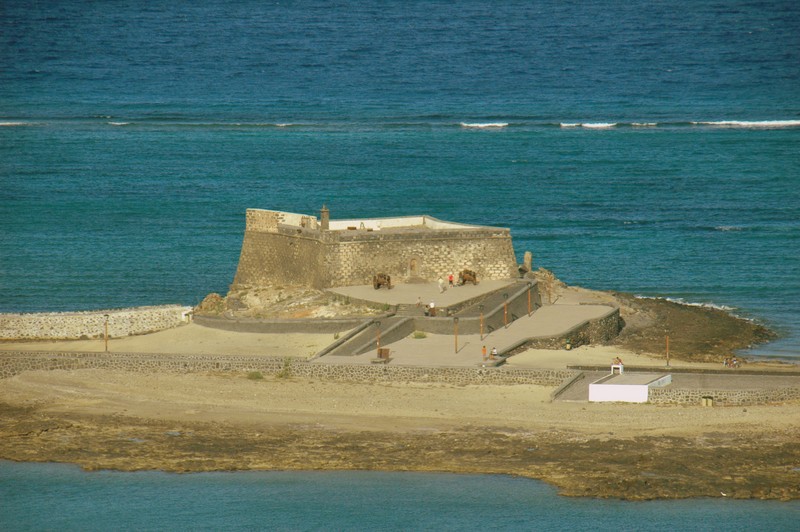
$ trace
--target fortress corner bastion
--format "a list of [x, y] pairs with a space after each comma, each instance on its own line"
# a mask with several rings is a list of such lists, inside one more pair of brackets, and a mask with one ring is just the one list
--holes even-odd
[[415, 282], [429, 282], [451, 273], [456, 274], [465, 268], [475, 271], [480, 279], [508, 279], [517, 276], [517, 266], [509, 229], [447, 222], [426, 215], [385, 218], [333, 220], [327, 208], [323, 206], [319, 217], [308, 215], [249, 208], [246, 213], [246, 227], [238, 267], [231, 289], [236, 290], [254, 287], [305, 286], [318, 289], [371, 283], [373, 275], [379, 272], [386, 273], [398, 281]]

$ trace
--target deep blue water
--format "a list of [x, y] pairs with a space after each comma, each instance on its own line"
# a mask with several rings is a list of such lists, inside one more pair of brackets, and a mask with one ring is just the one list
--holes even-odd
[[[195, 304], [210, 291], [226, 292], [236, 267], [247, 207], [314, 213], [326, 202], [335, 218], [427, 214], [446, 220], [511, 227], [518, 256], [531, 249], [536, 265], [548, 267], [568, 283], [725, 306], [776, 328], [785, 336], [757, 353], [800, 357], [800, 4], [795, 1], [604, 1], [316, 2], [203, 1], [190, 6], [168, 1], [4, 1], [0, 10], [0, 311], [78, 310], [167, 303]], [[538, 483], [501, 477], [316, 474], [235, 474], [199, 476], [84, 474], [69, 469], [5, 464], [0, 472], [0, 529], [191, 528], [492, 528], [621, 528], [796, 529], [797, 506], [719, 500], [639, 504], [561, 499]], [[563, 127], [578, 123], [618, 125], [603, 128]], [[489, 123], [508, 124], [497, 129], [463, 126]]]
[[706, 499], [671, 501], [629, 502], [558, 497], [554, 489], [538, 481], [502, 476], [361, 472], [285, 472], [210, 473], [179, 475], [153, 472], [135, 473], [101, 472], [86, 473], [70, 465], [0, 463], [0, 528], [7, 530], [451, 530], [711, 530], [719, 531], [764, 530], [795, 530], [800, 519], [800, 502]]

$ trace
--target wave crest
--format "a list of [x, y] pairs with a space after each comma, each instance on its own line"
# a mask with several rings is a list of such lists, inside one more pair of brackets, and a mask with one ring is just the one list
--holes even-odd
[[800, 127], [800, 120], [773, 120], [769, 121], [702, 121], [690, 122], [694, 125], [700, 125], [720, 127], [739, 128], [777, 128]]
[[506, 128], [509, 124], [504, 122], [488, 123], [469, 123], [461, 122], [460, 126], [464, 128], [476, 128], [480, 129], [489, 128]]

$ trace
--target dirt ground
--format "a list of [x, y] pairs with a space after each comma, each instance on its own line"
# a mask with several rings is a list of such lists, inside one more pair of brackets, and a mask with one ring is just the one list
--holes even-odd
[[[452, 386], [441, 384], [355, 384], [272, 377], [256, 380], [241, 374], [137, 374], [103, 370], [28, 371], [0, 381], [0, 460], [74, 462], [88, 469], [193, 471], [258, 469], [432, 471], [512, 474], [542, 479], [558, 487], [563, 495], [639, 499], [701, 497], [785, 499], [800, 499], [800, 402], [744, 407], [717, 407], [549, 402], [553, 388], [538, 386]], [[566, 287], [559, 297], [619, 304], [626, 327], [613, 346], [583, 346], [572, 351], [531, 349], [509, 359], [509, 366], [559, 368], [575, 363], [604, 365], [620, 354], [628, 365], [664, 366], [664, 332], [671, 334], [672, 366], [721, 368], [720, 360], [731, 351], [772, 337], [763, 327], [720, 311]], [[332, 341], [331, 335], [266, 335], [217, 331], [192, 325], [150, 335], [110, 340], [114, 352], [258, 354], [307, 357]], [[102, 339], [73, 342], [3, 343], [0, 350], [40, 350], [103, 351]]]
[[800, 403], [722, 408], [548, 402], [552, 388], [537, 386], [451, 386], [439, 384], [355, 384], [276, 378], [253, 380], [238, 374], [132, 374], [102, 370], [25, 372], [4, 381], [0, 391], [0, 459], [69, 462], [91, 469], [194, 471], [261, 469], [333, 469], [438, 471], [515, 474], [541, 479], [558, 486], [564, 495], [633, 499], [708, 497], [800, 499]]

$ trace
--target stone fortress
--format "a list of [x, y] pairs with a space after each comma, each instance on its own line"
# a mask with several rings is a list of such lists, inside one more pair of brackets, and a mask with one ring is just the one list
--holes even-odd
[[405, 282], [433, 282], [445, 272], [459, 272], [466, 268], [475, 271], [480, 279], [492, 280], [509, 279], [517, 275], [517, 267], [509, 229], [468, 225], [443, 221], [425, 215], [387, 218], [331, 220], [329, 210], [323, 206], [318, 220], [315, 216], [259, 209], [247, 209], [246, 226], [239, 264], [231, 290], [270, 286], [307, 286], [319, 289], [371, 283], [373, 275], [379, 272], [388, 274], [395, 280]]
[[[509, 229], [460, 224], [423, 216], [346, 220], [333, 220], [324, 206], [319, 217], [260, 209], [248, 209], [240, 259], [231, 289], [288, 288], [313, 288], [334, 298], [371, 303], [381, 310], [380, 315], [327, 318], [251, 318], [232, 315], [197, 315], [190, 308], [177, 305], [74, 313], [0, 314], [0, 340], [99, 339], [106, 350], [29, 352], [10, 342], [0, 355], [0, 380], [26, 370], [104, 368], [143, 372], [250, 371], [352, 382], [438, 382], [456, 384], [534, 384], [559, 387], [552, 393], [553, 400], [588, 400], [590, 384], [601, 384], [609, 378], [592, 374], [603, 368], [574, 366], [559, 369], [500, 367], [508, 357], [533, 347], [561, 350], [587, 344], [610, 343], [624, 325], [618, 306], [567, 298], [553, 291], [558, 282], [548, 270], [532, 271], [531, 256], [526, 251], [524, 265], [517, 266]], [[151, 333], [185, 324], [193, 319], [196, 326], [252, 333], [333, 333], [333, 342], [308, 358], [292, 356], [143, 352], [109, 352], [108, 339]], [[724, 375], [712, 382], [711, 370], [700, 370], [699, 381], [648, 389], [647, 401], [660, 403], [745, 405], [796, 399], [800, 392], [793, 377], [761, 375], [759, 387], [741, 383], [728, 384]], [[439, 278], [465, 269], [475, 270], [481, 283], [445, 291], [436, 285]], [[374, 290], [371, 277], [379, 272], [391, 275], [396, 286], [390, 290]], [[500, 357], [489, 363], [479, 350], [489, 336]], [[425, 302], [437, 299], [436, 313], [422, 312], [421, 296]]]

